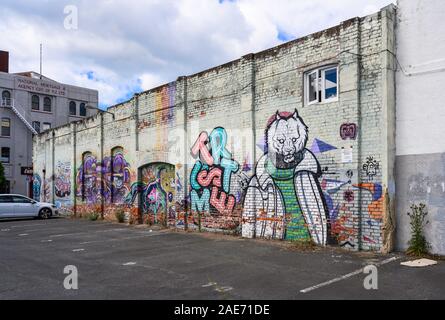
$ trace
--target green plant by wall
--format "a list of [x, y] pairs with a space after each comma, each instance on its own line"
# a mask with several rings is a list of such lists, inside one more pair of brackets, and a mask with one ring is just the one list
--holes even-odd
[[96, 212], [93, 212], [88, 215], [88, 219], [91, 221], [95, 221], [99, 218], [100, 214]]
[[411, 234], [411, 238], [408, 243], [409, 247], [407, 253], [411, 255], [420, 256], [428, 253], [428, 251], [431, 247], [424, 235], [423, 229], [425, 225], [430, 222], [425, 220], [428, 213], [426, 209], [426, 204], [421, 203], [417, 205], [415, 204], [411, 205], [411, 212], [407, 213], [410, 218]]
[[123, 223], [125, 220], [125, 213], [123, 209], [118, 209], [115, 213], [116, 218], [119, 223]]

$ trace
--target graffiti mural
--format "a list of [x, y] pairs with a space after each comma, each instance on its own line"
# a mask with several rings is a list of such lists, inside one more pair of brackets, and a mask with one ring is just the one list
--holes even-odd
[[132, 184], [129, 192], [124, 200], [126, 204], [133, 205], [139, 195], [139, 209], [146, 222], [151, 223], [158, 223], [166, 225], [168, 222], [173, 221], [173, 225], [176, 218], [176, 212], [174, 199], [176, 190], [175, 173], [175, 166], [167, 163], [153, 163], [139, 168], [139, 177], [138, 181]]
[[33, 199], [37, 201], [40, 201], [41, 190], [42, 182], [40, 175], [36, 174], [34, 174], [33, 177], [33, 185], [32, 183], [33, 189]]
[[327, 237], [327, 212], [324, 199], [318, 179], [321, 175], [321, 170], [318, 161], [312, 152], [306, 148], [308, 137], [308, 129], [296, 110], [292, 113], [279, 111], [269, 119], [265, 133], [266, 139], [266, 152], [258, 162], [256, 166], [255, 173], [249, 183], [244, 201], [242, 233], [244, 237], [258, 237], [306, 241], [310, 240], [321, 245], [325, 245]]
[[363, 170], [368, 178], [371, 180], [376, 176], [379, 169], [379, 165], [378, 161], [371, 156], [367, 157], [366, 161], [363, 165]]
[[226, 149], [227, 139], [227, 135], [225, 129], [221, 127], [215, 127], [209, 135], [206, 131], [201, 132], [191, 150], [191, 154], [196, 160], [190, 176], [191, 192], [191, 211], [200, 215], [229, 215], [233, 212], [237, 198], [230, 191], [232, 174], [238, 172], [239, 168], [239, 164], [232, 158], [232, 154]]
[[103, 195], [105, 203], [112, 203], [119, 204], [123, 203], [126, 196], [130, 190], [131, 176], [131, 170], [130, 165], [125, 158], [121, 149], [109, 157], [105, 157], [102, 162], [102, 170], [104, 182], [104, 188]]
[[71, 201], [70, 197], [71, 193], [71, 166], [70, 162], [64, 162], [58, 161], [55, 168], [54, 188], [55, 198], [56, 196], [55, 203], [58, 208], [70, 206], [71, 205]]
[[56, 166], [55, 181], [54, 188], [55, 186], [55, 195], [60, 198], [63, 198], [69, 196], [71, 192], [71, 183], [70, 179], [71, 175], [71, 164], [68, 162], [61, 162], [59, 161]]
[[93, 204], [100, 203], [101, 199], [100, 198], [101, 194], [99, 177], [100, 169], [100, 163], [93, 154], [89, 153], [84, 154], [82, 163], [78, 170], [76, 178], [76, 183], [77, 187], [76, 194], [77, 197], [87, 204]]

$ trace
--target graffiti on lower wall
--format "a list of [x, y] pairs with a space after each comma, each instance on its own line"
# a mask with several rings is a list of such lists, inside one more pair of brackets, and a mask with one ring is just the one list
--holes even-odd
[[[236, 196], [230, 192], [232, 175], [238, 172], [239, 168], [239, 164], [232, 158], [232, 154], [226, 149], [227, 139], [227, 134], [224, 128], [220, 127], [215, 127], [209, 135], [206, 131], [201, 132], [195, 143], [191, 149], [191, 154], [196, 160], [190, 176], [191, 192], [191, 209], [193, 213], [198, 213], [198, 220], [203, 216], [210, 216], [229, 215], [233, 212], [236, 202]], [[194, 222], [200, 224], [200, 221]]]
[[59, 208], [68, 209], [72, 204], [71, 197], [71, 163], [68, 161], [58, 161], [55, 167], [54, 182], [55, 205]]
[[175, 169], [174, 165], [166, 163], [153, 163], [144, 166], [139, 169], [139, 177], [138, 181], [132, 184], [130, 190], [125, 199], [125, 203], [132, 206], [139, 200], [139, 210], [143, 216], [143, 220], [147, 223], [157, 223], [165, 225], [170, 224], [174, 224], [176, 218], [175, 199], [176, 186], [175, 177]]
[[105, 157], [102, 162], [102, 171], [104, 183], [104, 188], [103, 195], [105, 203], [109, 204], [113, 203], [118, 204], [122, 204], [126, 196], [130, 190], [131, 176], [131, 169], [130, 165], [125, 158], [122, 151], [118, 151], [110, 157]]
[[42, 184], [42, 180], [39, 174], [34, 174], [33, 177], [33, 182], [32, 186], [33, 190], [33, 199], [37, 201], [40, 201], [41, 192]]
[[76, 184], [77, 186], [76, 195], [80, 200], [86, 204], [93, 204], [100, 203], [101, 199], [100, 180], [99, 182], [100, 174], [100, 162], [96, 159], [95, 155], [89, 153], [84, 155], [83, 160], [80, 166], [79, 166], [76, 178]]
[[255, 174], [250, 181], [244, 202], [242, 233], [244, 237], [257, 237], [306, 241], [311, 240], [320, 245], [325, 245], [327, 236], [327, 212], [323, 195], [318, 179], [322, 173], [318, 161], [312, 152], [306, 148], [308, 137], [308, 129], [296, 110], [292, 113], [279, 111], [269, 119], [265, 133], [266, 139], [266, 152], [257, 164]]

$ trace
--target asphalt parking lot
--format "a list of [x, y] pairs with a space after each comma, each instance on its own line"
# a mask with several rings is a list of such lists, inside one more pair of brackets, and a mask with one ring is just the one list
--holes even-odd
[[[0, 221], [0, 299], [445, 299], [445, 262], [440, 260], [438, 265], [426, 268], [411, 268], [400, 266], [405, 257], [395, 254], [385, 256], [366, 253], [351, 253], [335, 248], [318, 249], [314, 251], [300, 251], [289, 244], [248, 239], [230, 236], [167, 230], [150, 230], [147, 226], [138, 227], [106, 222], [59, 218], [47, 220], [24, 220]], [[366, 290], [362, 284], [366, 276], [360, 269], [369, 264], [378, 264], [378, 290]], [[63, 272], [67, 265], [74, 265], [78, 271], [78, 289], [66, 290], [63, 284], [66, 276]]]

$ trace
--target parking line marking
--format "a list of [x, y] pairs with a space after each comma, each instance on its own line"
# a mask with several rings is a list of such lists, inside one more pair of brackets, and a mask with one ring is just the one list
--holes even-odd
[[74, 252], [78, 252], [86, 250], [82, 248], [78, 248], [80, 249], [75, 249], [71, 250]]
[[[342, 276], [333, 279], [319, 284], [314, 286], [313, 286], [300, 290], [301, 293], [306, 293], [314, 290], [331, 284], [351, 277], [358, 274], [363, 273], [364, 268], [361, 268]], [[392, 257], [375, 264], [373, 265], [378, 266], [380, 266], [394, 261], [399, 259], [401, 257]]]
[[134, 265], [137, 263], [135, 262], [129, 262], [122, 264], [123, 266]]
[[81, 244], [79, 245], [94, 243], [106, 242], [113, 241], [131, 240], [132, 239], [142, 238], [146, 237], [155, 236], [166, 234], [168, 234], [167, 232], [163, 232], [161, 233], [153, 233], [145, 235], [136, 236], [132, 237], [116, 238], [100, 240], [95, 240], [83, 242], [78, 243]]
[[24, 233], [20, 234], [17, 235], [19, 236], [21, 237], [22, 236], [27, 236], [30, 234]]
[[44, 239], [46, 240], [41, 240], [41, 242], [51, 242], [54, 240], [48, 239]]

